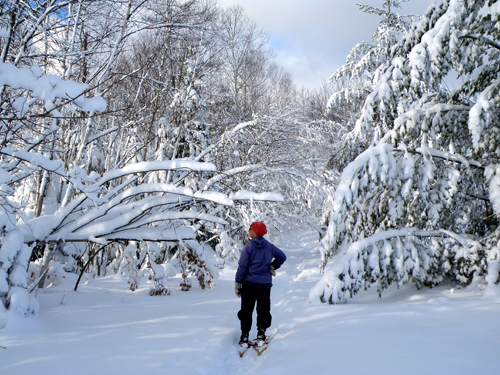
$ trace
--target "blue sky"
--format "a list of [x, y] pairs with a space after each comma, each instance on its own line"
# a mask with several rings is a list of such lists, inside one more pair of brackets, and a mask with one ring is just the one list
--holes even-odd
[[[356, 4], [364, 4], [381, 7], [383, 0], [219, 0], [221, 5], [226, 6], [238, 4], [243, 6], [247, 15], [263, 29], [271, 33], [271, 44], [276, 51], [278, 63], [293, 75], [295, 82], [304, 86], [311, 87], [319, 85], [322, 78], [327, 80], [334, 71], [342, 66], [348, 53], [356, 43], [363, 41], [371, 41], [371, 37], [379, 21], [377, 16], [363, 13]], [[412, 0], [402, 5], [401, 14], [423, 14], [433, 0]]]

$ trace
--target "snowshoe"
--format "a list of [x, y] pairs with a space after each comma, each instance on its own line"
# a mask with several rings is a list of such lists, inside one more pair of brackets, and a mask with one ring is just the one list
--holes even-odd
[[258, 334], [257, 335], [256, 340], [261, 340], [265, 341], [266, 339], [265, 330], [258, 330]]
[[257, 337], [253, 344], [253, 347], [256, 351], [259, 357], [266, 349], [267, 349], [270, 341], [270, 337], [265, 335], [265, 331], [259, 329]]
[[254, 344], [249, 341], [249, 335], [247, 334], [242, 334], [238, 343], [239, 347], [239, 353], [240, 357], [244, 357], [243, 356], [250, 347]]

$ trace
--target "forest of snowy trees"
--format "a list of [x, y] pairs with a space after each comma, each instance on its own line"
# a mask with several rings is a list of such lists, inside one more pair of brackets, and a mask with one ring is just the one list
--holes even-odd
[[211, 287], [220, 267], [238, 256], [249, 222], [260, 219], [281, 230], [299, 221], [306, 221], [319, 230], [323, 202], [333, 193], [336, 174], [325, 169], [326, 162], [338, 143], [337, 135], [342, 125], [324, 119], [325, 93], [296, 88], [289, 74], [277, 65], [266, 34], [237, 7], [222, 9], [212, 0], [147, 0], [59, 0], [26, 2], [17, 0], [0, 3], [1, 159], [1, 191], [0, 308], [36, 313], [37, 303], [30, 292], [53, 281], [63, 272], [90, 273], [100, 277], [114, 271], [127, 275], [131, 290], [136, 289], [142, 276], [149, 271], [156, 284], [150, 294], [169, 294], [164, 282], [175, 263], [183, 275], [182, 290], [190, 290], [189, 276], [195, 276], [201, 288]]
[[344, 302], [361, 288], [376, 285], [380, 293], [391, 283], [432, 286], [449, 277], [465, 285], [475, 276], [484, 276], [491, 286], [499, 279], [500, 154], [498, 109], [500, 80], [499, 61], [500, 1], [436, 0], [422, 17], [398, 15], [403, 0], [382, 0], [379, 8], [360, 5], [361, 10], [381, 18], [372, 43], [358, 43], [347, 57], [345, 65], [331, 76], [329, 86], [309, 90], [297, 87], [290, 74], [277, 64], [268, 37], [239, 7], [222, 8], [213, 0], [75, 0], [21, 1], [0, 2], [0, 81], [1, 87], [0, 204], [0, 306], [24, 314], [37, 313], [38, 305], [32, 291], [55, 281], [64, 272], [102, 276], [113, 272], [127, 275], [131, 291], [137, 288], [143, 275], [149, 274], [155, 284], [152, 295], [169, 294], [164, 279], [179, 269], [182, 275], [181, 289], [190, 290], [193, 275], [201, 288], [211, 288], [219, 268], [238, 257], [249, 223], [260, 219], [278, 231], [288, 230], [301, 222], [319, 233], [323, 277], [311, 291], [310, 298], [332, 303]]

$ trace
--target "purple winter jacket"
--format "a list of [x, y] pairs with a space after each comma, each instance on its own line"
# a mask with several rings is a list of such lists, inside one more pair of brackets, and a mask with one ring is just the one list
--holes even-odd
[[240, 283], [259, 288], [272, 288], [272, 276], [269, 270], [271, 263], [276, 271], [286, 260], [286, 255], [278, 248], [262, 237], [258, 236], [250, 240], [243, 248], [239, 261], [235, 279], [236, 283]]

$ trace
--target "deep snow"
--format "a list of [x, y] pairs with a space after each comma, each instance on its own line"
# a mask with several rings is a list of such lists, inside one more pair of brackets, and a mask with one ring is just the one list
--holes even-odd
[[319, 279], [319, 254], [311, 251], [318, 235], [309, 233], [291, 235], [278, 246], [286, 252], [288, 259], [275, 278], [272, 293], [273, 324], [268, 333], [277, 333], [268, 350], [259, 357], [252, 351], [239, 358], [235, 342], [239, 336], [239, 323], [236, 316], [240, 300], [234, 296], [234, 264], [222, 270], [213, 290], [204, 290], [194, 287], [188, 292], [179, 291], [179, 279], [171, 279], [172, 295], [162, 297], [150, 297], [148, 293], [151, 283], [144, 279], [138, 291], [132, 292], [127, 289], [126, 279], [116, 276], [93, 279], [79, 286], [78, 292], [73, 292], [74, 280], [39, 291], [37, 297], [40, 302], [40, 316], [21, 317], [11, 313], [0, 312], [0, 345], [7, 349], [0, 348], [0, 374], [94, 374], [273, 374], [434, 374], [497, 374], [500, 367], [498, 346], [500, 327], [500, 296], [484, 297], [477, 284], [461, 289], [449, 285], [418, 291], [411, 285], [386, 291], [381, 300], [373, 289], [359, 294], [345, 305], [310, 304], [307, 300], [309, 291]]

